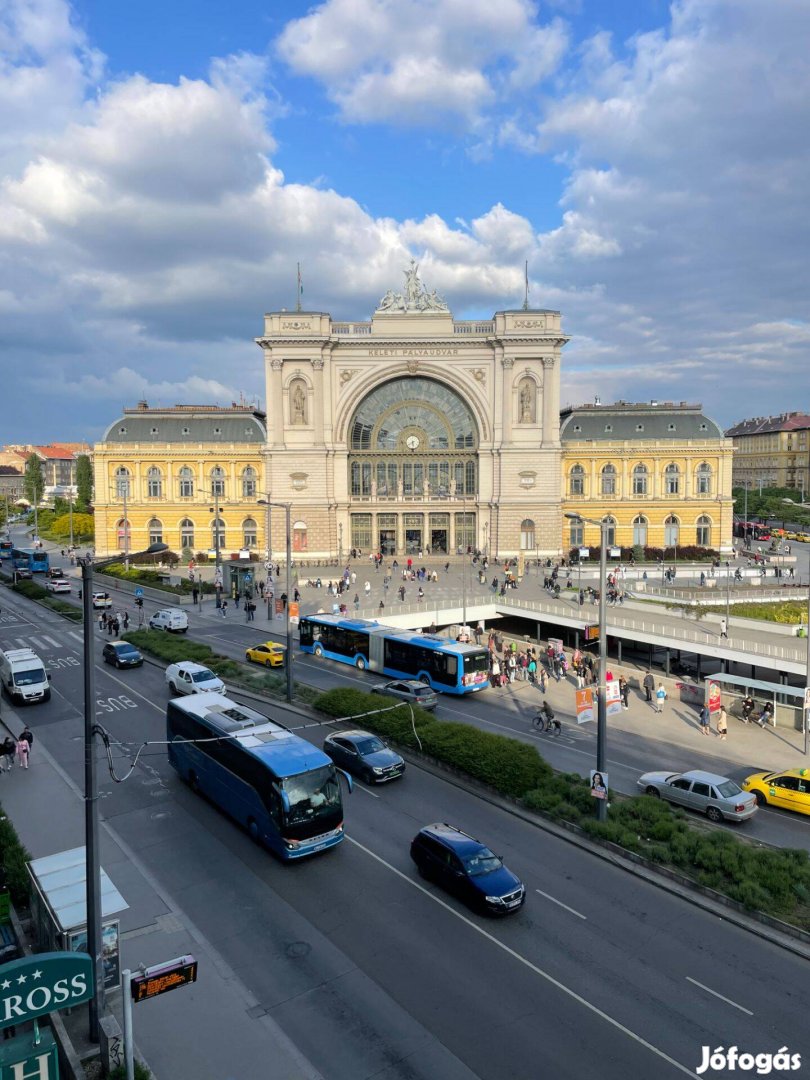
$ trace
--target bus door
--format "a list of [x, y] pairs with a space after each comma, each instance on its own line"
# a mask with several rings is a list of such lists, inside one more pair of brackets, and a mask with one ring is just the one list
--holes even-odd
[[369, 636], [369, 669], [381, 673], [384, 671], [384, 634], [371, 632]]

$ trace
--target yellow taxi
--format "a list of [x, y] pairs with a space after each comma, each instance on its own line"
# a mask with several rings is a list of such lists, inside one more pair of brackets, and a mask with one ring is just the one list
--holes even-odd
[[741, 784], [742, 789], [754, 794], [760, 806], [771, 805], [796, 812], [810, 815], [810, 768], [784, 770], [780, 772], [761, 772], [749, 775]]
[[284, 665], [284, 655], [286, 650], [285, 646], [273, 641], [267, 641], [267, 642], [256, 645], [246, 650], [245, 656], [248, 661], [269, 667], [276, 667]]

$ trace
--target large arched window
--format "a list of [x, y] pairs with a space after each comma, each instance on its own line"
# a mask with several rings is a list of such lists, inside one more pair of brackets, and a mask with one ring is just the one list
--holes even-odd
[[585, 471], [581, 464], [575, 464], [571, 469], [569, 475], [569, 494], [572, 496], [580, 496], [584, 495]]
[[664, 522], [664, 541], [665, 547], [672, 547], [677, 546], [679, 539], [679, 520], [673, 515], [669, 515]]
[[535, 522], [530, 519], [524, 519], [521, 523], [521, 533], [520, 546], [521, 550], [528, 551], [534, 550], [536, 546], [535, 539]]
[[646, 546], [647, 542], [648, 528], [648, 519], [642, 515], [639, 515], [633, 519], [633, 546]]
[[119, 549], [128, 551], [130, 547], [131, 531], [130, 524], [127, 519], [122, 518], [117, 521], [116, 529]]
[[251, 466], [248, 466], [243, 469], [241, 476], [242, 488], [242, 498], [254, 498], [256, 494], [257, 475], [255, 469]]
[[648, 493], [648, 470], [646, 466], [642, 464], [637, 464], [633, 470], [632, 476], [633, 496], [646, 496]]
[[179, 530], [180, 528], [180, 544], [182, 549], [193, 549], [195, 544], [195, 529], [193, 521], [187, 518], [180, 520]]
[[219, 466], [214, 466], [211, 470], [210, 475], [211, 495], [222, 498], [225, 494], [225, 481], [226, 475], [224, 469]]
[[225, 547], [226, 537], [226, 533], [224, 521], [220, 518], [214, 518], [211, 523], [212, 543], [211, 547], [222, 549]]
[[153, 466], [147, 470], [147, 496], [150, 498], [160, 498], [162, 495], [162, 474], [160, 468]]
[[148, 522], [147, 531], [148, 529], [149, 544], [158, 544], [163, 543], [163, 526], [161, 521], [157, 518], [153, 518]]
[[696, 545], [703, 547], [711, 547], [711, 543], [712, 523], [711, 518], [706, 515], [701, 515], [696, 522]]
[[249, 549], [257, 547], [257, 524], [255, 520], [249, 517], [244, 520], [242, 524], [242, 531], [243, 547]]
[[607, 464], [602, 468], [601, 475], [601, 495], [616, 495], [616, 468], [611, 464]]
[[305, 522], [300, 520], [293, 523], [293, 551], [298, 552], [305, 552], [308, 546], [307, 537], [307, 526]]
[[664, 472], [664, 490], [667, 495], [678, 495], [680, 491], [680, 470], [676, 463], [670, 463], [666, 468]]
[[115, 493], [117, 498], [121, 499], [130, 497], [131, 493], [131, 479], [129, 470], [125, 467], [121, 466], [115, 472]]
[[616, 519], [609, 515], [602, 519], [607, 527], [605, 531], [606, 533], [606, 541], [607, 547], [613, 547], [616, 543]]
[[179, 492], [179, 498], [192, 498], [194, 494], [194, 472], [189, 466], [182, 466], [178, 472]]
[[712, 486], [712, 468], [708, 463], [704, 462], [698, 466], [696, 473], [696, 493], [699, 495], [710, 495]]

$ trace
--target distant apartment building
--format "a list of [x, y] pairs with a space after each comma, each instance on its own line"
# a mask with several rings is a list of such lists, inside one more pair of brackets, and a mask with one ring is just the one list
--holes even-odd
[[4, 446], [0, 455], [0, 465], [6, 465], [20, 470], [24, 473], [27, 460], [33, 452], [41, 460], [44, 483], [43, 500], [48, 502], [55, 498], [76, 498], [75, 475], [75, 458], [82, 454], [92, 456], [92, 448], [86, 444], [73, 442], [43, 445], [29, 444], [13, 444]]
[[802, 501], [810, 490], [810, 415], [798, 412], [786, 412], [777, 416], [759, 417], [743, 420], [727, 430], [725, 434], [734, 442], [733, 485], [739, 487], [777, 487], [794, 489], [800, 492]]

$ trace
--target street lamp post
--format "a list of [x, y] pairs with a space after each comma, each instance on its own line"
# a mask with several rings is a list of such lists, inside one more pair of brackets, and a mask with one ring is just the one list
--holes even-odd
[[[805, 706], [810, 692], [810, 577], [808, 583], [808, 604], [805, 624], [806, 646], [805, 685], [806, 686], [805, 699], [802, 709], [802, 720], [804, 744], [803, 751], [806, 757], [808, 753], [808, 735], [810, 727], [810, 714]], [[796, 504], [793, 499], [785, 498], [782, 502], [806, 509], [810, 508], [810, 504], [802, 502]]]
[[[606, 764], [606, 690], [607, 655], [606, 600], [607, 554], [607, 543], [608, 521], [602, 520], [588, 519], [577, 513], [565, 513], [566, 518], [598, 526], [601, 535], [600, 548], [600, 569], [598, 614], [599, 620], [599, 674], [597, 690], [597, 739], [596, 770], [604, 775]], [[601, 821], [607, 820], [607, 799], [597, 799], [597, 818]]]
[[72, 549], [74, 545], [73, 511], [74, 489], [74, 467], [75, 461], [71, 457], [70, 464], [69, 504], [70, 545]]
[[293, 656], [290, 614], [291, 592], [291, 564], [292, 560], [291, 537], [291, 503], [272, 501], [268, 498], [256, 500], [259, 505], [272, 506], [283, 508], [285, 512], [286, 550], [286, 592], [285, 615], [286, 649], [285, 665], [286, 675], [286, 700], [291, 704], [293, 697], [293, 675], [292, 668]]
[[[104, 982], [102, 958], [102, 921], [98, 832], [99, 826], [96, 760], [94, 737], [96, 733], [95, 714], [95, 670], [93, 654], [93, 635], [94, 623], [92, 601], [94, 572], [120, 560], [119, 554], [94, 564], [89, 557], [80, 560], [82, 577], [84, 715], [85, 800], [86, 898], [87, 947], [93, 962], [95, 992], [89, 1003], [89, 1039], [96, 1044], [99, 1040], [99, 1014], [104, 1005]], [[156, 554], [168, 549], [166, 544], [160, 543], [152, 545], [139, 555]]]
[[342, 566], [343, 540], [343, 526], [342, 522], [338, 522], [338, 563], [339, 567]]

